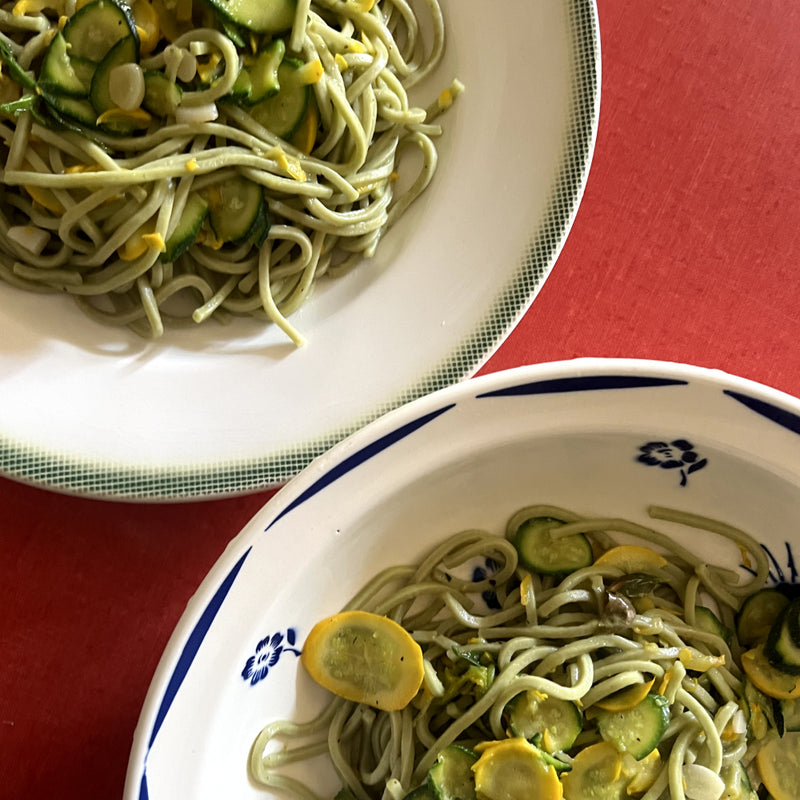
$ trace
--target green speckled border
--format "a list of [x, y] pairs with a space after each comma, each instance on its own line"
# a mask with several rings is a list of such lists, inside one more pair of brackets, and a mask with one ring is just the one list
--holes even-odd
[[0, 441], [0, 471], [10, 478], [68, 493], [123, 500], [181, 500], [243, 494], [283, 483], [339, 441], [385, 413], [419, 397], [467, 378], [494, 352], [534, 298], [556, 260], [578, 207], [589, 169], [598, 122], [600, 87], [600, 42], [595, 0], [568, 0], [568, 12], [573, 48], [573, 115], [565, 137], [562, 165], [554, 187], [550, 204], [521, 261], [520, 268], [471, 335], [449, 357], [392, 400], [326, 436], [257, 460], [210, 463], [206, 466], [138, 468], [112, 462], [86, 463], [63, 455], [42, 453], [41, 448]]

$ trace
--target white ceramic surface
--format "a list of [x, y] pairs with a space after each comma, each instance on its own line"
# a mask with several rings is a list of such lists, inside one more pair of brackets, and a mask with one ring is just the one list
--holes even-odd
[[443, 0], [449, 36], [445, 61], [418, 101], [426, 104], [457, 76], [468, 88], [444, 118], [439, 171], [427, 192], [383, 242], [376, 257], [341, 279], [324, 284], [292, 320], [310, 342], [298, 351], [276, 329], [245, 321], [174, 332], [153, 344], [85, 319], [66, 297], [28, 295], [0, 285], [0, 473], [63, 491], [107, 497], [158, 499], [215, 496], [253, 490], [285, 481], [332, 444], [393, 407], [469, 376], [487, 359], [529, 305], [556, 260], [582, 196], [595, 139], [600, 87], [599, 35], [594, 0], [503, 0], [503, 13], [487, 13], [483, 0]]
[[[798, 581], [790, 553], [800, 545], [797, 523], [800, 494], [800, 401], [779, 392], [717, 371], [649, 361], [582, 359], [517, 369], [463, 382], [395, 410], [333, 448], [278, 492], [231, 543], [191, 601], [164, 654], [142, 712], [130, 760], [125, 800], [260, 798], [270, 795], [249, 783], [246, 761], [254, 737], [267, 722], [282, 718], [307, 719], [322, 701], [322, 693], [301, 670], [296, 654], [314, 621], [337, 611], [369, 577], [384, 567], [412, 561], [439, 539], [464, 528], [481, 527], [500, 533], [511, 512], [535, 502], [562, 505], [587, 515], [621, 516], [646, 523], [647, 504], [659, 504], [711, 516], [747, 530], [770, 549], [773, 581]], [[654, 523], [715, 562], [739, 568], [739, 550], [665, 523]], [[279, 633], [288, 647], [256, 683], [248, 679], [248, 661]], [[331, 793], [338, 787], [323, 758], [303, 774]]]

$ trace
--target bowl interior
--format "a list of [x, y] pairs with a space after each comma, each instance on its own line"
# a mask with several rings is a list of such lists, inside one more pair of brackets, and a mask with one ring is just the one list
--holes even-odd
[[[791, 548], [800, 545], [794, 524], [800, 500], [800, 470], [795, 455], [800, 431], [800, 404], [776, 392], [716, 373], [669, 365], [577, 362], [511, 371], [450, 388], [393, 413], [325, 455], [275, 497], [230, 546], [193, 601], [165, 656], [144, 712], [132, 761], [130, 798], [138, 795], [143, 775], [151, 797], [167, 797], [180, 790], [200, 799], [234, 791], [240, 797], [263, 797], [265, 792], [249, 783], [246, 759], [256, 733], [268, 722], [284, 718], [306, 720], [324, 701], [322, 692], [305, 676], [296, 654], [313, 622], [338, 610], [377, 571], [391, 565], [412, 562], [448, 534], [474, 526], [501, 534], [509, 516], [520, 507], [540, 502], [566, 507], [581, 514], [629, 518], [670, 534], [712, 562], [725, 564], [747, 576], [737, 547], [716, 536], [647, 518], [651, 503], [709, 516], [745, 530], [769, 548], [773, 580], [796, 580]], [[330, 768], [322, 758], [311, 771], [306, 763], [300, 773], [324, 793], [338, 788]], [[255, 677], [253, 665], [277, 633], [283, 652]]]

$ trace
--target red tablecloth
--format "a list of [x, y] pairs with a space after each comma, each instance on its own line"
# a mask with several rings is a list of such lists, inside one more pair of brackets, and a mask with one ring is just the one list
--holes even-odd
[[[800, 396], [800, 283], [797, 279], [800, 232], [800, 5], [792, 0], [730, 0], [723, 4], [709, 0], [598, 0], [602, 42], [602, 96], [599, 132], [591, 175], [573, 230], [553, 272], [528, 314], [483, 371], [584, 355], [658, 358], [720, 368]], [[163, 505], [113, 503], [63, 496], [0, 478], [0, 796], [4, 798], [120, 798], [129, 750], [139, 709], [162, 650], [190, 595], [228, 542], [272, 492], [219, 501]]]

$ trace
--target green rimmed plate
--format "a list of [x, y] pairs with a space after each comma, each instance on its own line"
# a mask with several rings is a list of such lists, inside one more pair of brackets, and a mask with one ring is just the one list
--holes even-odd
[[0, 286], [4, 334], [0, 354], [0, 473], [59, 491], [111, 498], [161, 500], [220, 496], [256, 490], [284, 482], [339, 440], [391, 409], [469, 376], [490, 356], [531, 303], [558, 256], [580, 202], [591, 159], [599, 112], [600, 64], [597, 12], [593, 0], [568, 0], [562, 3], [503, 0], [490, 15], [480, 0], [443, 1], [449, 32], [448, 53], [439, 73], [443, 86], [457, 75], [468, 88], [447, 115], [437, 176], [428, 191], [385, 239], [376, 257], [343, 278], [324, 286], [292, 320], [310, 342], [297, 351], [276, 331], [245, 322], [171, 333], [155, 344], [85, 321], [64, 298], [31, 296]]

